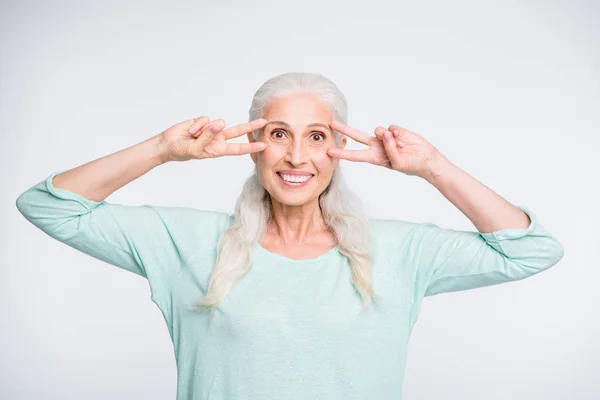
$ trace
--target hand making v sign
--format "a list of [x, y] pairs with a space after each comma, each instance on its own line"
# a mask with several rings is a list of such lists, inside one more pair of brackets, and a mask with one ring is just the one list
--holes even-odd
[[374, 131], [375, 137], [333, 119], [330, 123], [331, 128], [351, 138], [360, 143], [367, 145], [369, 149], [354, 150], [335, 148], [329, 148], [327, 151], [330, 156], [357, 162], [366, 162], [399, 171], [409, 175], [425, 177], [431, 174], [437, 162], [443, 157], [433, 145], [419, 135], [396, 125], [390, 125], [388, 129], [378, 126]]

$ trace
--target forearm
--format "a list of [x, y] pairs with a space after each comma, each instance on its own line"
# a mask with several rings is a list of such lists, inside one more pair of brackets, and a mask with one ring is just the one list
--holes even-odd
[[470, 175], [453, 164], [441, 154], [428, 175], [423, 178], [433, 185], [473, 223], [479, 232], [488, 233], [504, 229], [515, 228], [527, 228], [530, 223], [529, 217], [523, 211], [506, 200]]
[[74, 192], [90, 200], [101, 201], [120, 188], [143, 175], [155, 167], [164, 163], [163, 153], [160, 147], [160, 135], [156, 135], [138, 144], [92, 161], [55, 176], [52, 182], [53, 186]]

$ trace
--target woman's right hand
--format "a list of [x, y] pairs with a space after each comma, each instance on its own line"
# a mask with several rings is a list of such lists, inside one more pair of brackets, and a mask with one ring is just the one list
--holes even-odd
[[239, 143], [226, 143], [227, 139], [238, 137], [265, 126], [267, 120], [262, 118], [225, 129], [225, 121], [220, 119], [210, 122], [209, 117], [203, 116], [199, 118], [184, 121], [172, 126], [161, 133], [159, 141], [163, 159], [167, 161], [186, 161], [192, 159], [214, 158], [229, 155], [241, 155], [263, 151], [266, 147], [265, 142]]

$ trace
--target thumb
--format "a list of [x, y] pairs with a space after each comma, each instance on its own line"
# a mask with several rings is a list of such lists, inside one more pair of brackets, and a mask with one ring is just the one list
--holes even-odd
[[398, 150], [396, 141], [394, 137], [390, 131], [386, 130], [383, 134], [383, 142], [384, 148], [388, 157], [393, 168], [400, 164], [400, 155]]
[[202, 128], [201, 133], [197, 139], [198, 145], [202, 147], [202, 148], [212, 141], [215, 135], [219, 132], [224, 128], [224, 123], [221, 122], [221, 120], [216, 120]]
[[193, 118], [189, 120], [184, 121], [182, 124], [188, 128], [186, 129], [190, 132], [189, 133], [196, 137], [198, 136], [199, 132], [206, 124], [210, 122], [210, 118], [206, 116], [202, 116], [198, 118]]

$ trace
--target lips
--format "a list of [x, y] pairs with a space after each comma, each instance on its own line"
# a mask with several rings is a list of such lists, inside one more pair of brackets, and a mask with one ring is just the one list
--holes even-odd
[[312, 174], [291, 174], [279, 172], [276, 174], [283, 178], [285, 174], [285, 176], [293, 177], [297, 177], [303, 179], [307, 178], [307, 176], [309, 180], [312, 176], [315, 176]]
[[285, 173], [284, 175], [293, 176], [300, 176], [307, 177], [309, 178], [301, 182], [294, 182], [285, 180], [281, 172], [277, 172], [276, 174], [279, 178], [281, 182], [285, 185], [289, 187], [298, 187], [306, 185], [306, 184], [312, 180], [313, 174], [293, 174], [295, 175]]
[[298, 176], [310, 176], [314, 175], [314, 174], [307, 172], [301, 171], [285, 170], [281, 170], [279, 171], [275, 171], [279, 174], [291, 175]]

